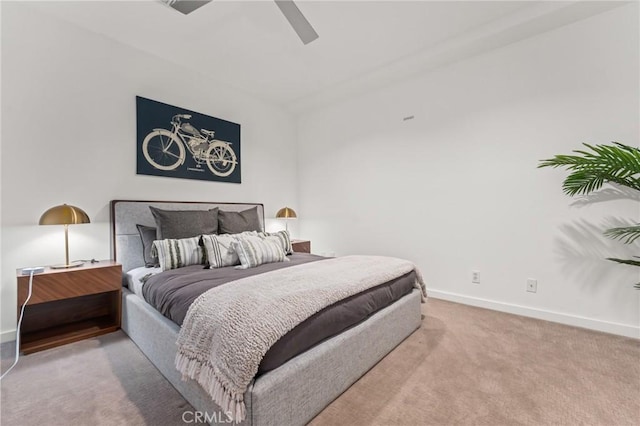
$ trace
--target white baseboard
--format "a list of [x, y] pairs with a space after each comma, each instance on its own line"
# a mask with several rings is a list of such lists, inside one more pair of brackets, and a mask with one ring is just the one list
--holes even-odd
[[15, 329], [13, 330], [5, 331], [0, 333], [0, 343], [10, 342], [16, 340], [16, 331]]
[[428, 292], [429, 297], [446, 300], [459, 303], [529, 317], [584, 328], [628, 337], [640, 339], [640, 327], [588, 318], [579, 316], [539, 309], [513, 304], [474, 297], [443, 291], [429, 289]]

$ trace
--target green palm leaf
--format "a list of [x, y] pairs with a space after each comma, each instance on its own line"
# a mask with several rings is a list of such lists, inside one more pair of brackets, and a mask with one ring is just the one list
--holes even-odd
[[[573, 151], [576, 155], [557, 155], [551, 159], [541, 160], [537, 168], [550, 167], [556, 168], [562, 167], [571, 172], [563, 182], [563, 191], [570, 196], [577, 195], [587, 195], [599, 189], [606, 183], [613, 183], [640, 191], [640, 149], [622, 144], [614, 141], [612, 145], [596, 145], [582, 144], [590, 150], [577, 150]], [[604, 231], [607, 237], [620, 240], [627, 244], [633, 243], [636, 239], [640, 238], [640, 224], [632, 226], [618, 227]], [[617, 263], [640, 267], [640, 257], [634, 255], [634, 259], [606, 258]], [[633, 286], [640, 291], [640, 282]]]
[[604, 232], [604, 235], [608, 237], [613, 239], [617, 239], [622, 241], [626, 244], [630, 244], [640, 237], [640, 225], [633, 226], [625, 227], [620, 227], [609, 229]]
[[557, 155], [553, 158], [540, 161], [539, 167], [564, 167], [571, 172], [564, 182], [563, 187], [564, 192], [571, 196], [578, 194], [585, 195], [601, 188], [604, 183], [610, 182], [640, 190], [640, 149], [615, 142], [614, 145], [596, 145], [582, 144], [592, 151], [577, 150], [572, 152], [580, 155]]
[[607, 258], [607, 260], [613, 261], [617, 263], [630, 265], [635, 266], [640, 266], [640, 261], [631, 259], [625, 259], [611, 258]]

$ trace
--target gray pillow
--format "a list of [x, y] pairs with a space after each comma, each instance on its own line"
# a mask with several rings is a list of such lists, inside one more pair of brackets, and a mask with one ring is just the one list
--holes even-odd
[[143, 251], [143, 255], [145, 266], [150, 267], [155, 267], [159, 266], [159, 260], [157, 256], [151, 256], [151, 250], [153, 243], [156, 237], [157, 228], [138, 224], [136, 225], [142, 241]]
[[241, 233], [247, 231], [262, 231], [262, 229], [257, 207], [255, 207], [250, 209], [239, 212], [219, 211], [218, 218], [219, 234], [225, 234], [227, 233], [232, 234]]
[[170, 239], [180, 239], [193, 237], [205, 234], [216, 234], [218, 231], [218, 208], [207, 210], [163, 210], [153, 207], [149, 207], [154, 217], [157, 227], [157, 240]]

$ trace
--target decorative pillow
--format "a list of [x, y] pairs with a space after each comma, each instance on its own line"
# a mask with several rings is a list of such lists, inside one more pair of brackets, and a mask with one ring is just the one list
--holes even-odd
[[137, 224], [137, 228], [142, 241], [143, 251], [143, 256], [146, 267], [155, 267], [159, 266], [159, 261], [157, 256], [152, 256], [151, 253], [153, 243], [156, 238], [156, 228], [148, 226]]
[[249, 231], [238, 234], [201, 235], [201, 244], [205, 249], [210, 269], [236, 265], [240, 264], [239, 258], [237, 253], [233, 247], [232, 243], [240, 238], [259, 239], [258, 233], [254, 231]]
[[163, 271], [180, 268], [186, 266], [206, 263], [206, 253], [199, 244], [200, 237], [193, 237], [182, 239], [167, 239], [154, 241], [151, 253], [158, 256], [160, 267]]
[[279, 244], [273, 241], [260, 239], [246, 238], [240, 238], [231, 243], [238, 255], [241, 265], [235, 267], [239, 269], [246, 269], [267, 263], [289, 261]]
[[266, 240], [273, 241], [279, 244], [285, 254], [288, 255], [293, 252], [291, 240], [288, 231], [284, 230], [273, 233], [262, 232], [258, 234], [262, 238]]
[[218, 233], [223, 234], [227, 233], [230, 234], [235, 234], [247, 231], [261, 231], [262, 229], [257, 207], [255, 207], [250, 209], [239, 212], [219, 211], [218, 218], [218, 225], [219, 229]]
[[194, 237], [203, 234], [214, 234], [218, 232], [218, 208], [207, 210], [163, 210], [153, 207], [149, 207], [154, 217], [157, 227], [157, 240], [172, 239], [180, 239]]

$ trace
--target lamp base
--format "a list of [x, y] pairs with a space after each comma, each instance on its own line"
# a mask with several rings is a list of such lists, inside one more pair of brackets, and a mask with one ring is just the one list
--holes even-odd
[[85, 263], [82, 261], [77, 261], [73, 262], [69, 263], [71, 264], [67, 264], [51, 265], [50, 268], [53, 269], [64, 269], [78, 267], [83, 265]]

